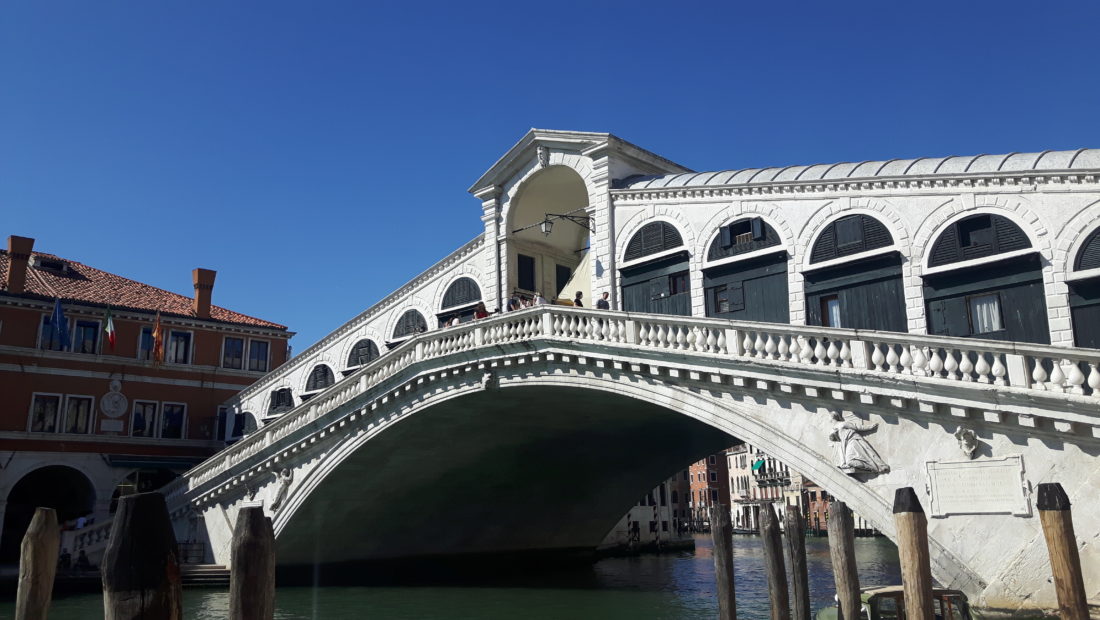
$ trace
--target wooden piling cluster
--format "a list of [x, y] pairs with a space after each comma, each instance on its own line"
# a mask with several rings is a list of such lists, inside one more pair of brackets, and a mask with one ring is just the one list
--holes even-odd
[[[101, 564], [104, 612], [104, 620], [133, 620], [139, 618], [178, 620], [183, 617], [181, 576], [177, 545], [164, 497], [154, 492], [121, 496]], [[274, 613], [275, 579], [274, 535], [270, 518], [265, 516], [262, 507], [246, 507], [239, 510], [233, 537], [230, 582], [230, 620], [272, 620]], [[55, 511], [49, 508], [38, 508], [22, 543], [15, 620], [45, 620], [49, 609], [58, 561], [60, 532]]]
[[[805, 522], [797, 506], [787, 506], [785, 519], [786, 557], [791, 569], [792, 581], [789, 594], [778, 520], [773, 506], [767, 503], [761, 510], [760, 533], [762, 538], [771, 609], [770, 618], [804, 620], [811, 618], [805, 548]], [[1064, 620], [1088, 620], [1089, 614], [1077, 542], [1073, 528], [1069, 499], [1059, 483], [1039, 484], [1037, 506], [1048, 550], [1059, 608], [1058, 615]], [[893, 508], [901, 569], [905, 614], [907, 618], [932, 620], [935, 616], [926, 515], [913, 487], [896, 489]], [[860, 620], [862, 604], [854, 543], [853, 512], [841, 501], [830, 502], [827, 530], [838, 605], [837, 620]], [[711, 510], [721, 619], [735, 618], [733, 589], [732, 540], [728, 507], [716, 506]]]

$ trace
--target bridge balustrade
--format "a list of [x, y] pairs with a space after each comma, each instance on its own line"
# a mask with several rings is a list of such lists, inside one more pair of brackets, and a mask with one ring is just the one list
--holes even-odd
[[741, 359], [763, 364], [814, 366], [823, 370], [925, 378], [959, 385], [988, 384], [1002, 389], [1036, 391], [1100, 401], [1100, 352], [1031, 344], [937, 336], [675, 316], [649, 315], [545, 305], [416, 335], [393, 350], [193, 469], [177, 482], [166, 487], [170, 508], [186, 500], [187, 493], [262, 452], [315, 420], [417, 362], [492, 346], [542, 339], [598, 343], [638, 350], [661, 350], [695, 356]]

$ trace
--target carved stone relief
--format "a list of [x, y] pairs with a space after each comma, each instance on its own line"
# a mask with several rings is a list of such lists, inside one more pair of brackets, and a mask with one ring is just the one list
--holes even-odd
[[843, 472], [851, 474], [867, 473], [876, 474], [889, 472], [890, 468], [883, 460], [862, 434], [874, 431], [877, 427], [877, 423], [864, 423], [858, 420], [846, 420], [841, 412], [836, 412], [831, 415], [835, 422], [829, 436], [829, 440], [835, 443], [836, 464]]

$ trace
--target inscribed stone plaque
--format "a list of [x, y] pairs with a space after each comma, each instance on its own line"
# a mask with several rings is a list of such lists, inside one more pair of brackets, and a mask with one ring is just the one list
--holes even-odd
[[123, 421], [119, 420], [101, 420], [101, 432], [122, 432], [124, 428]]
[[942, 462], [931, 461], [926, 463], [931, 495], [931, 517], [944, 517], [954, 514], [1011, 514], [1019, 516], [1031, 516], [1031, 507], [1023, 476], [1023, 463], [1021, 455], [1012, 455], [1001, 458], [972, 461]]

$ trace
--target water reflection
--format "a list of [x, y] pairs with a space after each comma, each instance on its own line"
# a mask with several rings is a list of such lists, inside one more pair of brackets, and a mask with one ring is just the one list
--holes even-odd
[[[279, 588], [276, 617], [281, 620], [352, 619], [368, 615], [374, 618], [411, 619], [427, 618], [548, 619], [571, 618], [670, 618], [715, 618], [717, 608], [710, 538], [699, 536], [696, 551], [624, 558], [607, 558], [592, 565], [551, 572], [514, 575], [480, 585], [375, 587]], [[756, 537], [739, 536], [735, 538], [735, 581], [739, 618], [768, 618], [767, 582], [764, 576], [761, 540]], [[863, 585], [900, 583], [897, 549], [887, 540], [881, 539], [857, 539], [856, 553]], [[826, 540], [808, 538], [807, 549], [812, 609], [831, 604], [834, 590]], [[228, 594], [218, 590], [185, 590], [185, 617], [191, 620], [223, 620], [228, 614]], [[101, 617], [100, 596], [79, 596], [58, 599], [51, 610], [50, 620], [71, 620]], [[15, 604], [7, 603], [0, 618], [10, 618]]]

